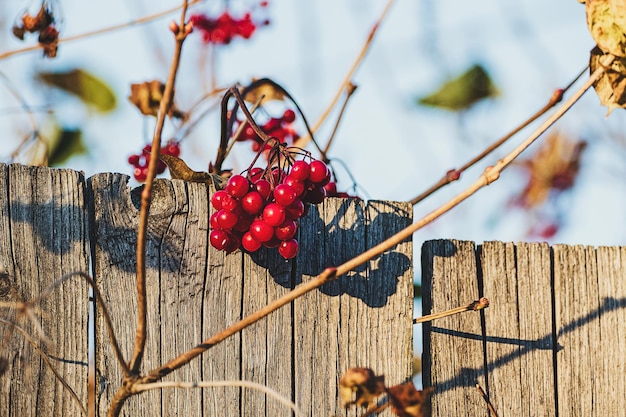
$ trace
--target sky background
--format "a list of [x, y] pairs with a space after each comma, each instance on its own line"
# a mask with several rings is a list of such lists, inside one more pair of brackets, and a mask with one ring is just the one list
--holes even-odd
[[[437, 181], [448, 170], [460, 165], [543, 106], [556, 88], [567, 85], [586, 64], [593, 42], [586, 27], [584, 6], [573, 0], [485, 0], [469, 2], [446, 0], [397, 1], [382, 25], [363, 64], [352, 81], [359, 86], [349, 105], [329, 155], [344, 162], [369, 199], [407, 201]], [[174, 44], [167, 26], [178, 14], [155, 22], [61, 45], [57, 59], [43, 59], [37, 51], [0, 60], [0, 69], [34, 109], [54, 103], [56, 115], [66, 124], [83, 127], [90, 154], [70, 159], [64, 166], [92, 174], [109, 171], [132, 174], [126, 159], [150, 140], [153, 126], [126, 100], [130, 84], [166, 77]], [[329, 103], [386, 3], [382, 1], [344, 0], [320, 0], [313, 2], [271, 0], [267, 9], [258, 15], [271, 19], [271, 24], [258, 30], [250, 41], [236, 41], [216, 52], [215, 76], [220, 87], [249, 82], [254, 77], [270, 77], [285, 87], [299, 103], [310, 121], [314, 122]], [[594, 92], [589, 92], [555, 127], [573, 139], [589, 141], [575, 189], [560, 196], [554, 207], [564, 214], [564, 225], [549, 242], [591, 245], [623, 245], [626, 237], [624, 164], [626, 119], [622, 110], [616, 110], [608, 119]], [[413, 237], [417, 256], [423, 240], [444, 238], [485, 241], [536, 240], [526, 234], [535, 215], [509, 205], [510, 199], [524, 188], [525, 172], [513, 166], [499, 180]], [[65, 0], [56, 2], [63, 18], [62, 38], [124, 22], [176, 6], [180, 2], [168, 0], [92, 2]], [[477, 62], [487, 68], [501, 95], [480, 103], [461, 116], [452, 112], [417, 106], [416, 99], [435, 90], [446, 78], [459, 74]], [[37, 72], [58, 70], [81, 67], [101, 77], [116, 91], [119, 107], [111, 114], [99, 115], [79, 102], [33, 81]], [[209, 85], [211, 75], [207, 65], [206, 48], [193, 33], [185, 44], [177, 87], [177, 104], [183, 109], [193, 103]], [[182, 145], [182, 156], [194, 170], [205, 170], [209, 161], [214, 159], [220, 131], [216, 116], [212, 114]], [[418, 219], [466, 187], [531, 130], [526, 130], [484, 162], [464, 174], [461, 180], [414, 208], [414, 217]], [[0, 52], [25, 46], [10, 35], [10, 26], [24, 8], [37, 2], [13, 1], [0, 3]], [[3, 141], [0, 157], [6, 161], [19, 136], [30, 128], [26, 115], [6, 111], [0, 119]], [[189, 12], [218, 14], [224, 2], [203, 2]], [[227, 165], [242, 171], [247, 165], [251, 154], [239, 150]], [[18, 105], [4, 87], [0, 87], [0, 108], [13, 109]], [[334, 116], [316, 136], [322, 144], [326, 142]], [[337, 166], [341, 189], [350, 187], [349, 177]], [[233, 12], [253, 2], [230, 1]], [[536, 144], [524, 156], [537, 150]]]

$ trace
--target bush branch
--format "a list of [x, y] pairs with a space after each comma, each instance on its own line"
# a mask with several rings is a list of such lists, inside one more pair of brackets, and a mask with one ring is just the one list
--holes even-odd
[[432, 314], [413, 319], [413, 323], [415, 324], [427, 322], [465, 312], [470, 311], [479, 311], [489, 307], [489, 299], [483, 297], [478, 300], [476, 300], [469, 304], [468, 305], [455, 308], [438, 313]]

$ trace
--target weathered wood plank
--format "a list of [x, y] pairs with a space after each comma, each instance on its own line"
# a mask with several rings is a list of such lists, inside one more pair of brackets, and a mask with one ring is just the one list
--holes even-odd
[[[556, 318], [556, 326], [560, 348], [556, 354], [556, 364], [558, 387], [558, 414], [569, 417], [601, 415], [611, 415], [598, 413], [597, 407], [601, 407], [594, 395], [596, 387], [597, 351], [600, 338], [598, 314], [598, 280], [595, 250], [590, 247], [557, 245], [553, 247], [554, 253], [554, 282]], [[609, 402], [609, 409], [613, 409]]]
[[[0, 301], [4, 302], [33, 300], [43, 294], [56, 280], [71, 272], [89, 272], [89, 253], [85, 205], [85, 181], [83, 175], [75, 171], [0, 164], [0, 264], [6, 273], [3, 277], [4, 290], [0, 295]], [[16, 317], [14, 310], [0, 309], [0, 318], [15, 322], [29, 333], [52, 359], [53, 366], [74, 390], [85, 408], [87, 404], [88, 345], [87, 340], [88, 302], [88, 285], [76, 277], [49, 293], [31, 311], [33, 319], [23, 316]], [[0, 410], [10, 410], [11, 415], [25, 416], [58, 415], [80, 415], [80, 409], [31, 345], [17, 332], [11, 333], [10, 327], [0, 323], [1, 339], [9, 341], [0, 354], [8, 363], [8, 368], [0, 378]]]
[[554, 376], [551, 372], [553, 364], [552, 305], [551, 295], [550, 250], [547, 244], [486, 242], [481, 248], [483, 291], [491, 301], [491, 307], [485, 312], [486, 360], [489, 373], [487, 391], [496, 410], [502, 415], [517, 415], [521, 416], [552, 415], [555, 409], [555, 397]]
[[554, 247], [555, 259], [555, 287], [557, 314], [558, 343], [563, 348], [557, 352], [557, 372], [559, 384], [559, 414], [575, 416], [615, 414], [615, 410], [624, 409], [624, 395], [614, 395], [625, 387], [626, 347], [624, 326], [626, 302], [626, 287], [624, 283], [623, 248], [600, 248], [596, 250], [579, 246], [573, 247], [559, 245]]
[[[487, 416], [487, 411], [484, 402], [474, 387], [477, 382], [485, 389], [485, 374], [484, 337], [479, 314], [464, 313], [424, 324], [423, 382], [425, 386], [437, 386], [432, 401], [433, 416]], [[451, 240], [427, 241], [423, 247], [422, 255], [423, 315], [430, 314], [466, 305], [480, 296], [478, 282], [475, 248], [473, 243]]]
[[[388, 384], [398, 383], [407, 379], [411, 372], [412, 279], [406, 266], [411, 260], [410, 244], [404, 244], [362, 268], [299, 299], [294, 302], [295, 384], [295, 401], [306, 415], [346, 415], [337, 394], [338, 380], [348, 368], [358, 366], [371, 368], [378, 374], [385, 374]], [[305, 281], [321, 272], [325, 267], [342, 263], [363, 251], [366, 247], [379, 242], [410, 220], [411, 207], [405, 204], [372, 203], [366, 207], [362, 201], [351, 199], [327, 199], [323, 204], [313, 207], [302, 225], [300, 236], [301, 255], [296, 259], [296, 282]], [[347, 414], [356, 415], [356, 409]]]

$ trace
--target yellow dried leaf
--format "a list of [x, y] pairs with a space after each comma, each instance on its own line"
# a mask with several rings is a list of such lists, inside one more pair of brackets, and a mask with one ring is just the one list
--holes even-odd
[[185, 181], [192, 182], [204, 183], [208, 184], [213, 183], [217, 190], [223, 188], [226, 180], [221, 176], [200, 171], [194, 171], [180, 158], [169, 155], [162, 154], [158, 157], [169, 167], [171, 177], [174, 179], [181, 179]]
[[[626, 108], [626, 58], [617, 57], [607, 69], [599, 80], [593, 85], [602, 105], [608, 107], [607, 117], [614, 108]], [[605, 55], [600, 48], [596, 46], [591, 52], [590, 59], [590, 70], [592, 73], [601, 65], [600, 61]]]
[[598, 46], [603, 52], [612, 54], [619, 57], [626, 57], [626, 2], [623, 0], [586, 0], [586, 9], [587, 23], [591, 34]]
[[367, 407], [374, 402], [377, 397], [384, 392], [384, 376], [376, 376], [372, 370], [368, 368], [349, 368], [339, 381], [339, 393], [346, 407], [353, 404]]

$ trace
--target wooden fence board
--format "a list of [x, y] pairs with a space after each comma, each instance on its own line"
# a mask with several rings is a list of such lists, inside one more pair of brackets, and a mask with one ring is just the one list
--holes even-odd
[[[485, 389], [484, 368], [483, 335], [480, 315], [466, 313], [461, 315], [444, 318], [433, 323], [427, 323], [423, 326], [424, 336], [424, 349], [423, 370], [424, 386], [436, 386], [436, 391], [432, 401], [433, 416], [486, 416], [487, 412], [484, 402], [476, 393], [474, 386], [477, 382]], [[475, 248], [472, 242], [439, 240], [426, 242], [423, 248], [422, 256], [423, 314], [429, 314], [465, 305], [479, 298], [479, 292]]]
[[[559, 245], [550, 248], [545, 244], [530, 243], [506, 244], [487, 241], [479, 250], [478, 265], [471, 265], [477, 254], [466, 249], [468, 242], [450, 241], [435, 241], [424, 244], [423, 255], [424, 314], [466, 304], [469, 300], [457, 300], [453, 303], [432, 308], [439, 300], [453, 298], [465, 288], [481, 288], [480, 295], [489, 298], [492, 306], [480, 313], [466, 313], [446, 319], [455, 323], [444, 326], [444, 319], [424, 328], [424, 384], [438, 387], [433, 398], [433, 415], [462, 415], [471, 406], [462, 404], [469, 395], [480, 398], [467, 381], [476, 375], [477, 367], [450, 366], [461, 360], [465, 363], [466, 352], [458, 347], [469, 340], [482, 340], [483, 346], [475, 345], [471, 347], [486, 365], [477, 381], [484, 377], [486, 383], [483, 387], [499, 415], [518, 415], [522, 416], [553, 415], [572, 417], [618, 415], [625, 408], [626, 366], [626, 285], [624, 281], [624, 248], [599, 248]], [[467, 316], [482, 316], [480, 329], [464, 320]], [[441, 338], [441, 328], [454, 330], [452, 339]], [[451, 408], [450, 403], [463, 408], [460, 413]], [[484, 411], [476, 410], [476, 415], [484, 415]], [[465, 258], [461, 260], [448, 259], [458, 256]], [[451, 380], [449, 373], [456, 375], [457, 379]]]
[[[0, 301], [11, 302], [34, 300], [46, 291], [54, 282], [70, 272], [87, 271], [89, 254], [85, 205], [85, 179], [79, 172], [27, 167], [19, 165], [0, 165], [0, 194], [2, 198], [0, 205], [0, 263], [5, 272], [4, 281], [11, 289], [0, 294]], [[16, 316], [14, 309], [0, 309], [0, 318], [15, 322], [32, 336], [52, 360], [52, 365], [73, 389], [85, 408], [87, 403], [88, 352], [87, 347], [88, 287], [80, 278], [74, 278], [49, 293], [30, 310], [32, 317]], [[34, 348], [20, 335], [8, 326], [0, 323], [2, 342], [9, 342], [0, 353], [9, 362], [0, 383], [0, 410], [10, 410], [11, 415], [24, 416], [57, 415], [80, 415], [79, 408], [42, 360]]]

